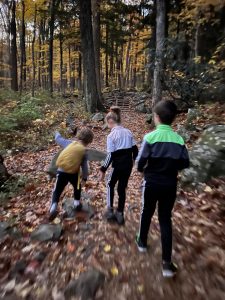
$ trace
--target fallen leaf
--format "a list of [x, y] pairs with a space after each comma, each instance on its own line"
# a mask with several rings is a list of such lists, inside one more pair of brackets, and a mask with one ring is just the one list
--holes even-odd
[[107, 253], [111, 251], [111, 247], [108, 243], [106, 246], [105, 244], [104, 251]]
[[13, 291], [16, 285], [16, 281], [17, 280], [13, 279], [7, 283], [4, 287], [4, 292], [8, 293]]
[[53, 222], [55, 224], [60, 224], [61, 222], [62, 221], [58, 218], [55, 218]]
[[204, 190], [204, 192], [211, 193], [213, 191], [211, 187], [210, 186], [206, 186]]
[[68, 242], [67, 245], [67, 252], [72, 253], [74, 252], [76, 248], [74, 244], [70, 242]]
[[144, 285], [142, 284], [140, 285], [139, 286], [138, 284], [137, 289], [139, 293], [143, 293], [144, 291]]
[[114, 276], [118, 276], [119, 272], [117, 267], [112, 267], [111, 270], [111, 274]]

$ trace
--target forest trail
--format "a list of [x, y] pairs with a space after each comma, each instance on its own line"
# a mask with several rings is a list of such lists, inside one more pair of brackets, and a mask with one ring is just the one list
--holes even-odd
[[[129, 183], [125, 213], [126, 223], [123, 228], [115, 224], [108, 224], [103, 218], [105, 206], [105, 185], [99, 182], [97, 174], [98, 167], [97, 163], [92, 163], [89, 181], [85, 190], [91, 197], [91, 204], [95, 211], [94, 217], [88, 220], [82, 217], [76, 220], [69, 221], [63, 220], [61, 211], [55, 222], [62, 224], [64, 231], [59, 241], [42, 243], [30, 241], [30, 233], [39, 225], [47, 222], [49, 203], [54, 182], [48, 182], [45, 171], [53, 155], [57, 150], [57, 146], [51, 146], [47, 150], [36, 152], [20, 153], [14, 156], [13, 160], [8, 159], [7, 164], [11, 172], [24, 174], [30, 178], [23, 192], [0, 209], [0, 221], [9, 221], [21, 231], [22, 237], [17, 239], [7, 236], [0, 240], [0, 274], [1, 294], [7, 293], [2, 299], [63, 299], [61, 292], [72, 278], [76, 278], [91, 266], [105, 273], [106, 281], [103, 288], [98, 294], [97, 298], [102, 300], [149, 299], [171, 299], [185, 300], [189, 299], [202, 300], [223, 300], [225, 296], [224, 278], [225, 274], [225, 236], [224, 231], [225, 221], [224, 217], [225, 209], [223, 195], [221, 191], [225, 189], [225, 182], [221, 180], [214, 180], [203, 192], [191, 191], [180, 191], [174, 213], [174, 259], [179, 267], [179, 272], [176, 278], [172, 280], [163, 280], [161, 275], [160, 262], [161, 250], [159, 228], [156, 214], [151, 227], [150, 248], [148, 253], [141, 255], [137, 250], [134, 240], [138, 229], [141, 204], [141, 176], [134, 170]], [[132, 111], [122, 113], [123, 124], [132, 130], [139, 146], [144, 134], [148, 129], [142, 114]], [[102, 131], [101, 128], [94, 127], [95, 138], [93, 146], [104, 151], [106, 140], [107, 131]], [[42, 263], [37, 264], [37, 255], [44, 255]], [[18, 262], [24, 265], [24, 270], [18, 273]], [[66, 197], [72, 196], [72, 189], [68, 188]], [[18, 289], [18, 285], [25, 282], [24, 288]]]

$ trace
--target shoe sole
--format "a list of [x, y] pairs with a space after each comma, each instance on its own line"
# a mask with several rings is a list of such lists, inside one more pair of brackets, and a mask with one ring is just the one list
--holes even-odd
[[176, 276], [176, 272], [172, 272], [167, 270], [163, 270], [162, 273], [163, 277], [166, 278], [172, 278]]

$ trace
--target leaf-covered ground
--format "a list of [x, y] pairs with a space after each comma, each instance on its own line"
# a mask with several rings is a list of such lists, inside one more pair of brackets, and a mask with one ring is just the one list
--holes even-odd
[[[125, 214], [126, 220], [125, 226], [121, 227], [115, 224], [107, 224], [103, 217], [105, 206], [105, 185], [99, 182], [97, 174], [98, 167], [97, 163], [92, 163], [90, 179], [85, 191], [91, 195], [92, 199], [91, 203], [95, 210], [95, 216], [89, 220], [82, 219], [69, 221], [62, 220], [62, 213], [55, 221], [63, 223], [64, 233], [59, 241], [43, 243], [30, 241], [30, 233], [39, 225], [47, 222], [49, 205], [54, 182], [48, 181], [45, 171], [53, 155], [57, 150], [57, 146], [51, 146], [44, 151], [20, 153], [13, 156], [9, 156], [6, 163], [10, 172], [24, 175], [29, 178], [23, 191], [0, 208], [0, 221], [7, 221], [19, 228], [22, 233], [22, 238], [14, 239], [8, 236], [0, 240], [0, 282], [2, 299], [63, 299], [61, 292], [72, 278], [77, 278], [79, 274], [92, 266], [102, 271], [106, 276], [106, 281], [103, 289], [98, 292], [97, 298], [107, 300], [115, 299], [119, 300], [132, 299], [177, 299], [181, 300], [198, 299], [220, 300], [225, 299], [225, 234], [224, 230], [225, 222], [225, 181], [214, 179], [206, 186], [202, 192], [193, 191], [180, 191], [173, 215], [174, 227], [174, 259], [179, 267], [179, 272], [176, 278], [172, 280], [164, 280], [161, 275], [161, 251], [159, 229], [156, 213], [152, 224], [149, 242], [150, 248], [148, 254], [140, 254], [137, 250], [134, 241], [135, 235], [138, 229], [141, 204], [141, 176], [134, 170], [129, 184]], [[140, 143], [143, 136], [148, 130], [143, 114], [132, 112], [123, 115], [123, 121], [134, 133], [136, 140]], [[198, 119], [198, 126], [202, 127], [207, 123], [221, 123], [221, 116], [219, 107], [215, 106], [207, 109], [203, 108], [206, 118]], [[104, 150], [107, 131], [102, 131], [100, 126], [95, 126], [94, 130], [95, 136], [94, 147]], [[18, 262], [25, 265], [25, 272], [18, 272]], [[186, 115], [182, 115], [177, 119], [178, 124], [184, 122]], [[43, 261], [38, 264], [37, 255], [43, 255]], [[72, 195], [72, 189], [68, 188], [66, 192], [67, 197]], [[193, 133], [192, 140], [196, 139], [198, 135]]]

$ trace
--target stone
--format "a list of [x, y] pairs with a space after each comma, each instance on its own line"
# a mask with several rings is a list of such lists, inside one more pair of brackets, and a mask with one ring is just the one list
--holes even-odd
[[190, 140], [190, 136], [191, 138], [190, 132], [183, 126], [179, 124], [177, 126], [177, 130], [176, 130], [179, 135], [181, 135], [185, 142], [191, 141]]
[[99, 122], [104, 121], [105, 116], [104, 115], [104, 114], [99, 112], [99, 113], [94, 114], [91, 119], [93, 120], [91, 121], [94, 121]]
[[181, 177], [181, 184], [188, 186], [197, 186], [202, 183], [206, 183], [208, 181], [213, 177], [221, 177], [225, 176], [225, 125], [212, 125], [207, 128], [203, 133], [198, 141], [194, 145], [190, 152], [189, 150], [190, 160], [190, 168], [183, 171]]
[[146, 122], [149, 124], [151, 124], [153, 120], [153, 115], [151, 114], [146, 114]]
[[137, 112], [143, 113], [147, 113], [147, 109], [145, 103], [140, 103], [142, 104], [137, 105], [135, 109]]
[[[88, 219], [92, 218], [93, 217], [95, 213], [94, 210], [91, 205], [84, 201], [82, 203], [82, 207], [81, 211], [77, 212], [74, 208], [73, 201], [75, 201], [71, 198], [66, 198], [63, 200], [62, 207], [64, 211], [64, 217], [67, 218], [74, 218], [79, 217], [80, 214], [85, 214]], [[85, 195], [87, 201], [91, 199], [89, 198], [88, 200], [86, 193]], [[82, 199], [84, 195], [82, 193]]]
[[60, 237], [62, 233], [62, 226], [59, 224], [53, 225], [55, 224], [42, 224], [35, 230], [31, 233], [31, 239], [34, 240], [43, 241], [58, 240]]
[[6, 222], [0, 222], [0, 239], [4, 238], [8, 233], [9, 228], [10, 230], [10, 225]]
[[198, 109], [190, 108], [188, 109], [187, 118], [187, 124], [191, 123], [195, 120], [200, 116], [200, 111]]
[[82, 300], [89, 300], [94, 299], [97, 292], [103, 285], [105, 280], [105, 276], [103, 273], [96, 269], [91, 269], [81, 274], [79, 278], [70, 282], [65, 289], [64, 294], [66, 300], [69, 300], [74, 298], [77, 297]]
[[87, 157], [89, 161], [104, 161], [107, 155], [107, 153], [102, 151], [100, 151], [96, 149], [89, 148], [88, 150], [87, 148]]

